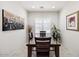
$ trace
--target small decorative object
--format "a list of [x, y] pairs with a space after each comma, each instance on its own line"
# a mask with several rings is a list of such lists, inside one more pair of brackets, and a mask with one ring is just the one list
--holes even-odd
[[52, 30], [52, 35], [54, 42], [55, 40], [57, 45], [57, 42], [61, 43], [61, 38], [60, 31], [57, 27], [56, 29], [56, 26], [54, 25], [51, 30]]
[[28, 27], [28, 31], [29, 43], [30, 41], [33, 37], [32, 28], [29, 24]]
[[66, 16], [66, 29], [69, 30], [73, 30], [78, 31], [79, 29], [79, 11], [76, 12]]
[[2, 9], [2, 30], [5, 31], [11, 30], [24, 29], [24, 19], [18, 16], [16, 16], [12, 14], [11, 13], [6, 11], [7, 10]]

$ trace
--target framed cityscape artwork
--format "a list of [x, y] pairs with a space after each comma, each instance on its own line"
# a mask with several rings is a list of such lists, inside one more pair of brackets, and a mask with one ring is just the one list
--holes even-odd
[[72, 30], [79, 31], [79, 11], [78, 11], [76, 12], [75, 12], [71, 14], [66, 16], [66, 29], [68, 30]]
[[5, 31], [13, 30], [24, 29], [24, 19], [9, 12], [3, 9], [2, 10], [2, 30]]

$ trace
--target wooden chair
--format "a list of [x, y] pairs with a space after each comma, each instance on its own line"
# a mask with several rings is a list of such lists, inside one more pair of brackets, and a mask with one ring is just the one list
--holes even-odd
[[42, 37], [43, 38], [39, 37], [35, 37], [36, 49], [36, 53], [37, 57], [49, 57], [50, 47], [51, 37], [46, 37], [48, 38], [44, 37], [46, 38]]
[[40, 31], [40, 37], [46, 37], [46, 31]]

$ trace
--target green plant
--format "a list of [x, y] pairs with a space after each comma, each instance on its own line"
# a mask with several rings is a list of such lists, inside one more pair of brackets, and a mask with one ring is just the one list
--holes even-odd
[[57, 45], [57, 42], [61, 42], [61, 39], [60, 30], [54, 25], [51, 30], [52, 30], [52, 35], [54, 42], [55, 40]]

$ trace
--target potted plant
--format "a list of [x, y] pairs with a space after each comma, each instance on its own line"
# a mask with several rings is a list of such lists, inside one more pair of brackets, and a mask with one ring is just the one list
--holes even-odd
[[51, 30], [52, 30], [52, 35], [54, 42], [55, 40], [57, 45], [58, 42], [61, 43], [61, 39], [60, 30], [54, 25]]

